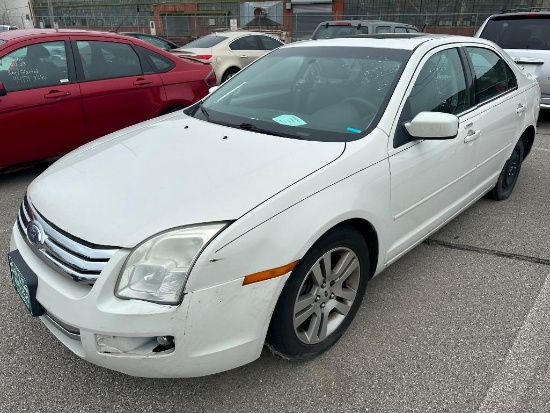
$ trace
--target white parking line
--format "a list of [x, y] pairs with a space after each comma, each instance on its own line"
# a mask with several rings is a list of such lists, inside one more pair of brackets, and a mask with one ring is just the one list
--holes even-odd
[[537, 299], [526, 318], [512, 347], [509, 352], [502, 370], [497, 376], [492, 386], [487, 393], [482, 403], [478, 413], [486, 413], [519, 412], [521, 398], [537, 368], [537, 362], [545, 350], [550, 330], [550, 273], [546, 279]]
[[550, 149], [538, 147], [533, 147], [533, 149], [542, 151], [546, 152], [550, 152]]

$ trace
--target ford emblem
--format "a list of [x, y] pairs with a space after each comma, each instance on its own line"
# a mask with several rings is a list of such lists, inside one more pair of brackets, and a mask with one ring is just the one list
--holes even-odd
[[33, 245], [37, 245], [43, 243], [44, 239], [44, 232], [41, 226], [38, 222], [34, 221], [31, 221], [27, 226], [26, 230], [27, 236], [29, 240]]

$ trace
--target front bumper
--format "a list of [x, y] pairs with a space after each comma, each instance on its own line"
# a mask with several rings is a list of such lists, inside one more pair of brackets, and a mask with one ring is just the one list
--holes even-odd
[[[261, 353], [266, 333], [274, 306], [288, 275], [242, 287], [242, 277], [224, 284], [187, 293], [179, 306], [168, 306], [136, 300], [122, 300], [114, 296], [115, 283], [129, 251], [121, 249], [112, 257], [93, 286], [77, 283], [61, 275], [41, 261], [27, 245], [18, 228], [14, 226], [9, 250], [18, 250], [26, 263], [38, 277], [36, 298], [47, 314], [39, 318], [61, 342], [78, 356], [94, 364], [135, 376], [148, 377], [194, 377], [216, 373], [237, 367], [257, 359]], [[152, 351], [157, 346], [156, 337], [174, 336], [175, 347], [164, 351]]]

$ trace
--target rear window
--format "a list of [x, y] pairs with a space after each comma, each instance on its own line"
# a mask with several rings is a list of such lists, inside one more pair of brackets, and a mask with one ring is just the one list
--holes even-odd
[[207, 35], [207, 36], [200, 38], [185, 45], [182, 49], [193, 48], [210, 48], [214, 46], [227, 39], [228, 38], [224, 36], [212, 35]]
[[524, 16], [505, 18], [498, 18], [489, 20], [480, 37], [490, 40], [494, 42], [504, 49], [525, 49], [546, 50], [550, 50], [550, 38], [548, 34], [550, 31], [550, 16], [533, 15], [537, 17], [528, 17]]

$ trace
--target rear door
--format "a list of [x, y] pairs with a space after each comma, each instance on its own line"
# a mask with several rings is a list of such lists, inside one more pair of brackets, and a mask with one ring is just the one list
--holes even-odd
[[474, 72], [474, 103], [483, 118], [483, 131], [480, 135], [477, 144], [477, 166], [474, 176], [474, 184], [485, 187], [495, 181], [522, 131], [526, 112], [526, 100], [522, 92], [518, 90], [518, 84], [514, 72], [503, 59], [493, 49], [471, 45], [465, 48], [468, 57]]
[[7, 91], [7, 95], [0, 98], [0, 148], [0, 167], [64, 154], [84, 143], [86, 136], [79, 86], [76, 82], [75, 70], [69, 43], [61, 36], [53, 36], [49, 39], [35, 40], [20, 42], [2, 50], [0, 54], [0, 80]]
[[235, 40], [229, 44], [229, 47], [240, 62], [241, 66], [241, 69], [248, 65], [261, 56], [266, 53], [263, 48], [263, 44], [260, 43], [256, 35], [246, 35]]
[[130, 42], [122, 39], [115, 39], [71, 36], [76, 58], [77, 74], [80, 84], [85, 120], [90, 139], [94, 139], [123, 128], [156, 117], [165, 105], [166, 96], [163, 84], [159, 75], [153, 72], [145, 60], [141, 58]]

